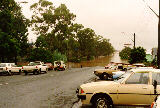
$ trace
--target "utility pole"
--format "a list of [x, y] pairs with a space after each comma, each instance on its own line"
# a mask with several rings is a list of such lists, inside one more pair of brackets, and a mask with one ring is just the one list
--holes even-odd
[[[160, 69], [160, 18], [158, 17], [159, 18], [158, 27], [158, 48], [157, 57], [157, 61], [158, 69]], [[160, 0], [159, 1], [159, 16], [160, 14]]]
[[[146, 4], [148, 8], [156, 15], [159, 21], [158, 22], [158, 44], [157, 57], [157, 61], [158, 69], [160, 69], [160, 17], [159, 19], [160, 11], [160, 0], [159, 1], [159, 15], [148, 5]], [[145, 0], [143, 0], [145, 3], [146, 3]]]
[[134, 49], [135, 47], [135, 32], [134, 35], [134, 42], [133, 40], [134, 44]]

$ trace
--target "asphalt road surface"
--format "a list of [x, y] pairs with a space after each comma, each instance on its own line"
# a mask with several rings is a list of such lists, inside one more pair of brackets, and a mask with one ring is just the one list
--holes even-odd
[[29, 75], [25, 76], [24, 74], [20, 75], [6, 76], [0, 76], [0, 108], [71, 108], [73, 105], [77, 100], [76, 94], [75, 92], [77, 87], [82, 84], [94, 78], [94, 76], [93, 72], [94, 68], [90, 68], [89, 67], [85, 68], [75, 68], [69, 69], [65, 71], [50, 71], [46, 74], [34, 75]]
[[[72, 68], [65, 71], [50, 71], [46, 74], [34, 75], [31, 74], [26, 76], [22, 73], [22, 75], [4, 76], [0, 76], [0, 108], [89, 108], [86, 106], [82, 106], [81, 102], [77, 99], [75, 91], [81, 84], [89, 82], [94, 81], [96, 77], [93, 73], [94, 69], [98, 67], [86, 67], [84, 68]], [[125, 108], [123, 107], [115, 107], [118, 108]], [[124, 107], [127, 108], [132, 108], [130, 107]]]

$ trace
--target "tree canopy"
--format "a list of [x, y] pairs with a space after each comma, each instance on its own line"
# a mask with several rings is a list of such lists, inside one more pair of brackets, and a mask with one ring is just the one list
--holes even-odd
[[[29, 7], [33, 13], [32, 16], [31, 21], [24, 17], [21, 11], [21, 7], [13, 0], [2, 0], [0, 3], [0, 51], [1, 49], [0, 58], [1, 62], [13, 62], [17, 63], [19, 58], [27, 58], [26, 60], [32, 61], [36, 60], [40, 60], [46, 62], [52, 62], [58, 59], [62, 59], [74, 62], [78, 62], [82, 60], [82, 59], [89, 60], [95, 57], [100, 56], [105, 56], [113, 53], [114, 49], [108, 39], [102, 37], [104, 36], [97, 35], [94, 30], [90, 28], [86, 28], [81, 24], [75, 23], [76, 15], [69, 10], [65, 4], [62, 4], [57, 7], [54, 6], [52, 2], [45, 0], [40, 0]], [[28, 43], [28, 27], [31, 27], [34, 32], [38, 37], [35, 43]]]
[[17, 61], [17, 56], [24, 56], [26, 51], [27, 46], [28, 48], [27, 39], [27, 33], [28, 29], [27, 27], [29, 23], [29, 20], [25, 18], [21, 12], [21, 7], [13, 0], [2, 0], [0, 4], [0, 49], [2, 52], [1, 54], [0, 52], [1, 61], [4, 62], [11, 61], [16, 63]]
[[53, 53], [53, 52], [57, 51], [62, 54], [67, 56], [67, 60], [72, 61], [78, 61], [83, 58], [85, 58], [89, 60], [94, 57], [104, 55], [104, 56], [113, 53], [114, 49], [108, 39], [103, 38], [102, 36], [96, 35], [96, 34], [93, 29], [89, 28], [85, 28], [82, 24], [79, 24], [75, 23], [76, 15], [71, 12], [70, 11], [66, 6], [65, 4], [61, 4], [61, 5], [57, 7], [53, 6], [53, 3], [46, 0], [39, 0], [39, 2], [34, 4], [30, 7], [33, 12], [32, 19], [32, 25], [33, 29], [32, 30], [39, 36], [36, 41], [35, 44], [37, 48], [41, 48], [46, 49]]
[[146, 61], [146, 53], [144, 48], [142, 47], [139, 47], [131, 49], [130, 58], [129, 59], [129, 63], [133, 64], [134, 63], [142, 63]]
[[127, 61], [130, 57], [131, 49], [130, 47], [126, 47], [123, 49], [122, 50], [119, 54], [119, 55], [121, 59], [126, 59]]

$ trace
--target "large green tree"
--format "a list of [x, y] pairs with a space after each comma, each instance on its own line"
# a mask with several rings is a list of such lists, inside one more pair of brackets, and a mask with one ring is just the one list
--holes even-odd
[[77, 33], [77, 35], [78, 41], [80, 45], [80, 50], [81, 56], [86, 57], [87, 57], [87, 61], [88, 60], [93, 56], [95, 51], [94, 50], [95, 45], [94, 47], [95, 43], [94, 45], [94, 39], [96, 35], [94, 31], [92, 29], [88, 28], [85, 29], [81, 30]]
[[146, 52], [144, 48], [142, 47], [136, 47], [138, 48], [133, 48], [131, 51], [129, 61], [129, 63], [133, 64], [134, 63], [142, 63], [146, 61], [146, 57], [145, 59], [146, 55]]
[[[39, 2], [35, 3], [30, 7], [33, 12], [32, 19], [32, 24], [33, 30], [39, 36], [35, 42], [36, 48], [42, 48], [46, 50], [48, 50], [52, 53], [56, 51], [61, 54], [67, 56], [67, 60], [72, 61], [78, 61], [82, 58], [87, 58], [88, 60], [95, 56], [105, 55], [109, 55], [113, 52], [113, 48], [108, 39], [98, 39], [97, 36], [93, 30], [89, 28], [84, 28], [83, 24], [78, 24], [74, 22], [76, 17], [77, 16], [72, 13], [71, 13], [69, 9], [67, 8], [65, 4], [61, 4], [60, 6], [56, 7], [53, 6], [53, 3], [46, 0], [39, 0]], [[96, 47], [96, 46], [100, 46], [101, 47]]]
[[130, 47], [126, 47], [123, 49], [122, 50], [119, 54], [119, 55], [121, 59], [126, 59], [127, 61], [130, 57], [131, 49]]
[[28, 47], [27, 40], [27, 31], [28, 31], [27, 27], [29, 23], [29, 20], [24, 17], [21, 12], [21, 7], [13, 0], [2, 0], [0, 4], [0, 41], [0, 49], [2, 53], [0, 53], [1, 58], [1, 62], [13, 62], [17, 63], [17, 56], [24, 56], [26, 52], [26, 48]]

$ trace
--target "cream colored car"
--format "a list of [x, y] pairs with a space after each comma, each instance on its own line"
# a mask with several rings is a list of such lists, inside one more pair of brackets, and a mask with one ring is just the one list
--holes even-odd
[[92, 107], [101, 108], [105, 108], [109, 107], [110, 108], [114, 105], [151, 105], [151, 104], [154, 100], [155, 96], [160, 93], [160, 86], [159, 88], [160, 82], [160, 69], [133, 69], [129, 71], [131, 72], [127, 72], [118, 79], [120, 80], [114, 81], [105, 81], [93, 82], [81, 85], [79, 89], [77, 91], [77, 95], [80, 100], [81, 98], [82, 104], [91, 104], [94, 106]]

